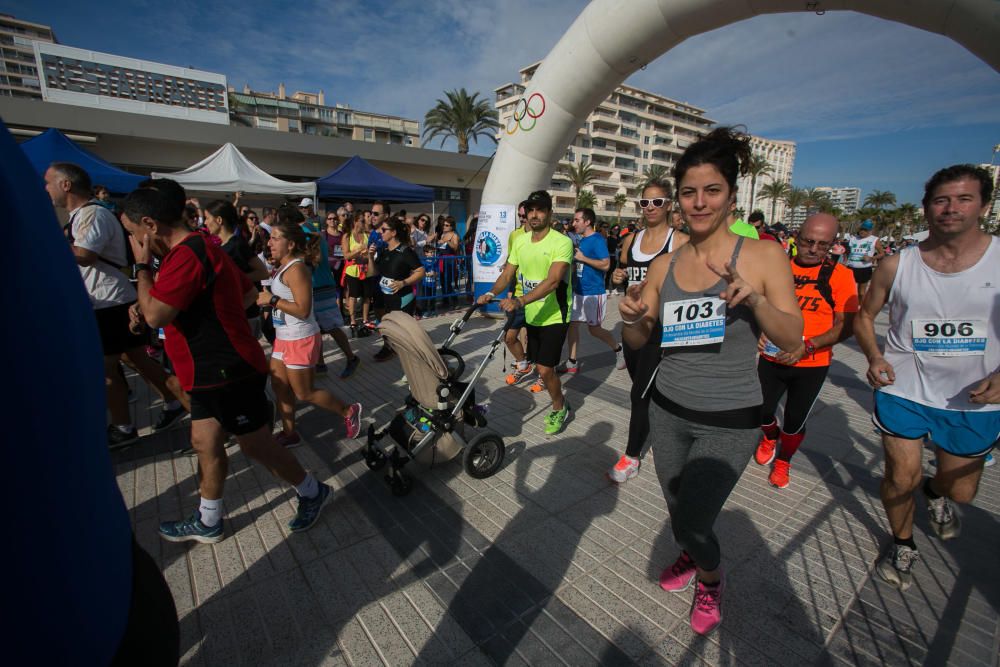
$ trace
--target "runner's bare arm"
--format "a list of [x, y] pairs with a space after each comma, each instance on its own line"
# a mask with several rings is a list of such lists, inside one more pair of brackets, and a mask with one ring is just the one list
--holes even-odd
[[670, 263], [671, 253], [653, 259], [648, 269], [646, 278], [642, 283], [628, 286], [625, 297], [619, 302], [619, 311], [623, 321], [622, 337], [624, 342], [632, 349], [637, 349], [646, 344], [652, 333], [659, 314], [659, 292]]
[[179, 310], [151, 296], [150, 291], [154, 283], [151, 271], [142, 270], [137, 272], [137, 292], [140, 311], [148, 326], [154, 329], [161, 328], [177, 317]]
[[981, 404], [995, 404], [1000, 403], [1000, 369], [982, 380], [979, 384], [970, 391], [970, 402]]
[[503, 270], [489, 291], [493, 295], [487, 294], [483, 294], [476, 300], [481, 305], [487, 304], [498, 294], [500, 294], [507, 289], [511, 281], [516, 274], [517, 266], [507, 262]]
[[[312, 287], [311, 274], [303, 263], [299, 263], [285, 270], [280, 279], [291, 289], [294, 301], [280, 299], [275, 307], [299, 319], [305, 319], [312, 310]], [[269, 305], [273, 294], [267, 290], [261, 290], [257, 301], [258, 305]]]
[[887, 301], [895, 276], [899, 260], [899, 254], [885, 258], [875, 270], [864, 300], [855, 320], [854, 327], [855, 338], [869, 362], [869, 368], [866, 374], [869, 384], [876, 388], [889, 385], [894, 382], [894, 371], [891, 365], [885, 361], [876, 339], [874, 327], [875, 319]]

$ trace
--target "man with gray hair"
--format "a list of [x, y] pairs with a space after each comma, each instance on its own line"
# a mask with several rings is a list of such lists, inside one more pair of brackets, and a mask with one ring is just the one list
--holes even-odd
[[124, 447], [136, 441], [138, 436], [128, 408], [128, 387], [118, 365], [123, 354], [163, 398], [166, 407], [153, 429], [166, 428], [186, 412], [167, 386], [167, 377], [161, 367], [149, 359], [144, 350], [145, 339], [131, 332], [129, 310], [137, 299], [137, 293], [123, 270], [130, 270], [124, 229], [119, 221], [109, 210], [92, 199], [91, 180], [87, 172], [76, 164], [65, 162], [53, 162], [45, 173], [45, 186], [53, 205], [68, 211], [69, 221], [64, 229], [93, 307], [103, 347], [108, 409], [111, 415], [111, 423], [108, 428], [109, 448]]

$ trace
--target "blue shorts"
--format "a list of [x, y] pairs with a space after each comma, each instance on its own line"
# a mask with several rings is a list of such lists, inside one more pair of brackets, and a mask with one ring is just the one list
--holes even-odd
[[510, 329], [515, 330], [523, 328], [526, 326], [525, 312], [523, 308], [519, 308], [519, 309], [512, 311], [511, 322]]
[[908, 439], [917, 440], [927, 437], [947, 453], [962, 457], [982, 457], [989, 453], [997, 443], [1000, 436], [1000, 411], [956, 411], [929, 407], [885, 392], [875, 391], [872, 421], [879, 430], [888, 435]]

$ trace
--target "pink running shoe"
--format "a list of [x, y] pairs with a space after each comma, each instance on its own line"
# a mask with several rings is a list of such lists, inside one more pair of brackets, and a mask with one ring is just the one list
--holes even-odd
[[352, 439], [357, 437], [361, 430], [361, 423], [362, 405], [359, 403], [354, 403], [349, 408], [348, 415], [344, 418], [345, 428], [347, 432], [347, 437]]
[[680, 555], [673, 565], [663, 571], [660, 576], [659, 581], [660, 587], [664, 590], [670, 592], [682, 591], [688, 588], [695, 579], [696, 569], [695, 564], [686, 551], [682, 551]]
[[690, 616], [690, 622], [692, 630], [699, 635], [706, 635], [716, 628], [722, 621], [722, 614], [721, 610], [722, 596], [725, 587], [724, 579], [720, 579], [717, 585], [707, 585], [697, 580], [693, 606]]

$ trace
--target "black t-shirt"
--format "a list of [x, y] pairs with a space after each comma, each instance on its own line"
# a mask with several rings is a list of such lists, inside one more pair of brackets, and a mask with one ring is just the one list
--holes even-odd
[[[229, 256], [240, 270], [247, 276], [251, 271], [251, 259], [256, 256], [252, 251], [247, 241], [240, 235], [234, 234], [227, 242], [221, 245], [221, 249]], [[255, 304], [244, 310], [248, 319], [256, 317], [260, 315], [260, 308]], [[260, 285], [256, 284], [256, 288], [260, 289]]]
[[404, 300], [408, 304], [412, 302], [413, 298], [412, 286], [403, 287], [393, 295], [386, 283], [390, 280], [405, 280], [418, 268], [422, 267], [422, 263], [412, 248], [401, 244], [395, 250], [383, 249], [377, 253], [374, 262], [378, 274], [379, 287], [382, 291], [384, 296], [384, 304], [387, 310], [401, 310]]

